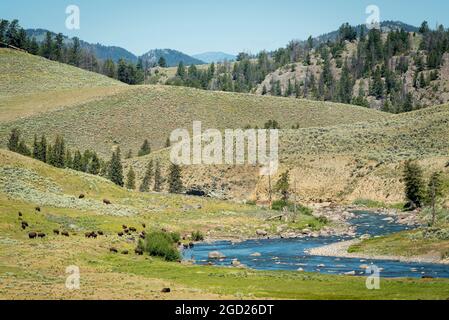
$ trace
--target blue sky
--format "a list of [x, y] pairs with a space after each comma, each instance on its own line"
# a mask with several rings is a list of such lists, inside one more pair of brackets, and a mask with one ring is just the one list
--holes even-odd
[[[425, 1], [401, 0], [268, 0], [104, 0], [0, 0], [0, 18], [9, 19], [18, 18], [25, 28], [43, 28], [81, 38], [90, 42], [121, 46], [139, 55], [153, 48], [172, 48], [192, 54], [210, 51], [222, 51], [234, 54], [243, 51], [255, 53], [263, 49], [270, 50], [285, 46], [291, 39], [305, 39], [310, 35], [319, 35], [336, 29], [344, 22], [355, 24], [364, 23], [366, 19], [365, 8], [372, 3], [380, 7], [380, 20], [397, 20], [416, 25], [427, 19], [432, 27], [439, 22], [449, 27], [449, 2], [445, 0], [429, 0]], [[67, 6], [73, 4], [78, 5], [81, 13], [81, 30], [71, 31], [66, 29], [65, 24], [66, 17], [65, 10]]]

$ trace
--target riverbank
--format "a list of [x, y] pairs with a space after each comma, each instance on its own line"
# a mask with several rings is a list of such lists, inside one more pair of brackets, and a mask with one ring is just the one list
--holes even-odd
[[313, 256], [333, 257], [342, 258], [350, 258], [372, 260], [385, 260], [398, 261], [408, 263], [425, 263], [442, 264], [449, 265], [449, 259], [442, 260], [439, 255], [430, 253], [426, 255], [412, 257], [408, 257], [395, 255], [380, 255], [376, 254], [356, 253], [352, 253], [348, 252], [350, 247], [360, 244], [363, 240], [355, 239], [336, 243], [316, 248], [311, 249], [308, 253]]

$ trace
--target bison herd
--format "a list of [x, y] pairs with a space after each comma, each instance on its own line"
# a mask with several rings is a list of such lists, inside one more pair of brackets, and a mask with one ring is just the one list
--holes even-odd
[[[117, 233], [120, 238], [126, 235], [137, 236], [141, 239], [145, 239], [147, 231], [143, 230], [139, 232], [136, 227], [124, 225], [122, 225], [122, 230]], [[100, 236], [104, 236], [105, 234], [103, 231], [100, 230], [96, 231], [90, 231], [85, 233], [85, 237], [91, 239], [96, 239]], [[31, 231], [28, 234], [29, 239], [45, 238], [47, 235], [42, 232]], [[24, 216], [22, 212], [18, 212], [21, 230], [25, 230], [30, 227], [29, 223], [23, 220]], [[58, 236], [70, 237], [69, 231], [62, 231], [58, 229], [53, 229], [53, 235]], [[143, 255], [144, 253], [143, 248], [138, 247], [133, 250], [136, 255]], [[119, 253], [119, 250], [113, 247], [108, 250], [112, 253]], [[128, 250], [125, 249], [120, 251], [121, 254], [126, 255], [130, 254]], [[105, 199], [102, 202], [107, 205], [113, 204], [109, 200]], [[35, 213], [42, 212], [41, 207], [35, 207]], [[84, 199], [86, 195], [80, 194], [78, 199]], [[142, 222], [141, 226], [146, 230], [146, 224]], [[132, 237], [128, 239], [135, 239]]]

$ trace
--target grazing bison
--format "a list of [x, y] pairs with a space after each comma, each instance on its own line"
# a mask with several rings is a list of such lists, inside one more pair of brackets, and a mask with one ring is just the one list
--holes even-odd
[[27, 227], [29, 227], [28, 223], [26, 221], [22, 221], [21, 223], [21, 227], [24, 231]]
[[117, 249], [112, 247], [111, 249], [110, 247], [110, 252], [113, 253], [118, 253], [118, 250]]
[[122, 253], [124, 255], [128, 255], [129, 253], [129, 251], [127, 250], [123, 250]]
[[171, 291], [171, 289], [169, 288], [164, 288], [160, 291], [163, 293], [170, 293]]
[[130, 227], [129, 230], [131, 232], [135, 232], [138, 230], [136, 228], [132, 227]]
[[143, 255], [143, 250], [140, 248], [136, 248], [134, 251], [136, 255]]
[[30, 239], [35, 239], [37, 237], [37, 233], [35, 232], [30, 232], [28, 235]]
[[110, 200], [106, 199], [103, 199], [103, 203], [106, 205], [111, 205], [112, 204]]
[[97, 231], [97, 233], [99, 236], [103, 236], [104, 234], [104, 232], [100, 230], [101, 231]]
[[87, 232], [86, 234], [85, 232], [85, 237], [88, 238], [97, 238], [97, 234], [94, 232]]
[[60, 235], [67, 237], [71, 236], [69, 234], [69, 232], [65, 231], [64, 231], [60, 233], [62, 234]]
[[122, 225], [122, 229], [124, 230], [129, 228], [125, 225]]
[[85, 197], [85, 195], [84, 194], [80, 194], [79, 197], [79, 199], [84, 199]]
[[41, 208], [40, 207], [36, 207], [35, 210], [37, 212], [41, 212]]
[[125, 234], [129, 234], [129, 229], [125, 229], [124, 232]]
[[124, 235], [124, 233], [123, 232], [119, 232], [118, 235], [119, 237], [123, 237]]
[[53, 232], [55, 235], [59, 235], [60, 233], [61, 232], [57, 229], [54, 229]]
[[46, 236], [46, 234], [44, 233], [38, 233], [38, 237], [41, 238], [45, 238]]

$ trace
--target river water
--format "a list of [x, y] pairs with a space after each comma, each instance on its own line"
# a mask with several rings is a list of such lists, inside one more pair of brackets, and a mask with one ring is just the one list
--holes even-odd
[[[215, 265], [224, 266], [230, 266], [233, 259], [237, 259], [243, 264], [253, 269], [260, 270], [296, 270], [300, 268], [307, 272], [315, 272], [338, 275], [353, 272], [357, 275], [366, 275], [366, 266], [374, 265], [381, 270], [380, 277], [414, 277], [431, 276], [437, 278], [449, 278], [449, 265], [421, 263], [409, 263], [397, 261], [328, 257], [312, 256], [307, 253], [310, 249], [341, 241], [353, 239], [348, 237], [327, 237], [309, 238], [299, 239], [272, 239], [250, 240], [238, 243], [233, 243], [229, 241], [220, 241], [212, 243], [202, 243], [197, 245], [192, 249], [184, 250], [183, 255], [185, 259], [193, 259], [198, 264], [208, 264], [208, 254], [212, 251], [219, 251], [227, 257], [222, 261], [213, 261]], [[362, 211], [358, 211], [355, 218], [350, 221], [357, 229], [357, 237], [366, 234], [373, 236], [380, 236], [405, 230], [409, 227], [394, 222], [386, 220], [387, 216]], [[251, 256], [255, 253], [260, 253], [260, 256]]]

